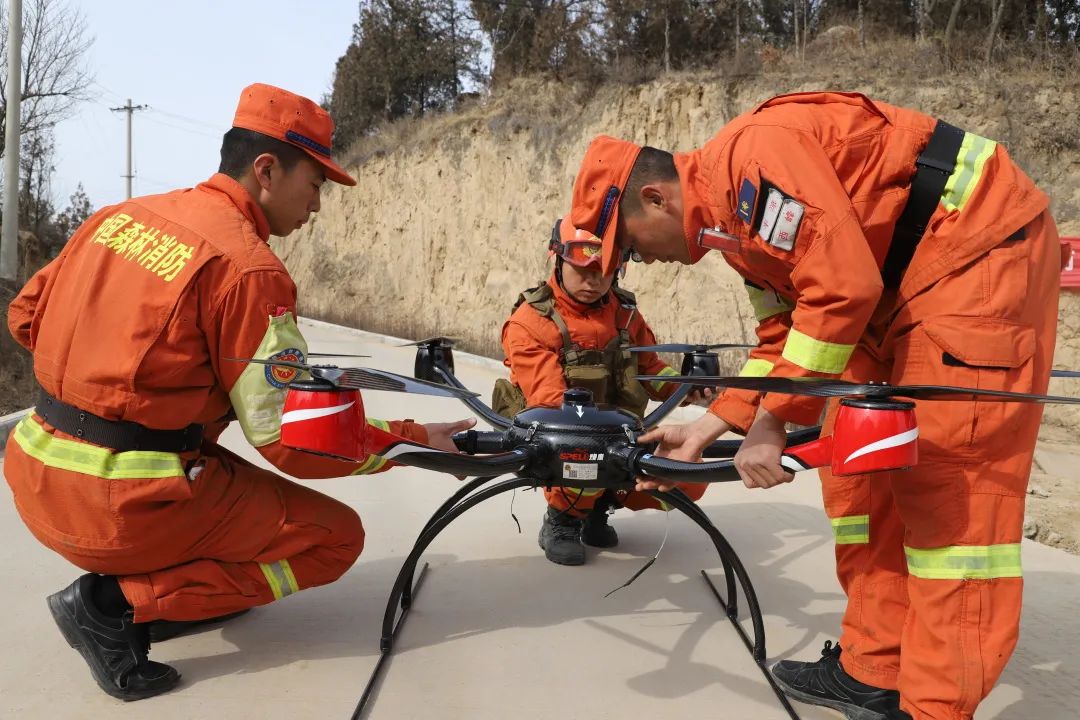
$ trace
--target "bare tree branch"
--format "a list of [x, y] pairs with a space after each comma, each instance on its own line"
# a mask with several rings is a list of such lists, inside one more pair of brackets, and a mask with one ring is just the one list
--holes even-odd
[[[20, 133], [29, 136], [51, 127], [68, 116], [75, 104], [89, 97], [89, 88], [92, 78], [83, 61], [93, 39], [87, 36], [85, 20], [81, 13], [64, 0], [28, 0], [23, 19], [23, 61]], [[7, 19], [5, 11], [0, 17], [0, 65], [7, 65]], [[4, 134], [7, 100], [6, 74], [0, 77], [0, 136]]]

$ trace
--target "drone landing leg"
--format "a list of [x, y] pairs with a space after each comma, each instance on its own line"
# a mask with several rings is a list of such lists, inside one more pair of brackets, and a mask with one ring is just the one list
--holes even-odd
[[[676, 490], [672, 492], [646, 491], [683, 512], [709, 535], [723, 563], [727, 585], [727, 602], [720, 594], [703, 569], [701, 574], [750, 653], [754, 661], [792, 720], [800, 720], [799, 716], [770, 674], [766, 666], [764, 626], [759, 604], [749, 576], [736, 552], [700, 507], [683, 493]], [[737, 577], [746, 599], [754, 634], [753, 643], [739, 622], [733, 575]]]
[[492, 497], [523, 487], [531, 487], [534, 483], [532, 479], [512, 478], [482, 489], [466, 498], [444, 513], [422, 531], [399, 573], [391, 593], [385, 612], [380, 646], [382, 653], [390, 653], [393, 645], [393, 627], [398, 604], [422, 554], [439, 533], [456, 518], [470, 508]]
[[[479, 477], [465, 483], [435, 511], [421, 530], [421, 536], [440, 518], [455, 505], [465, 497], [484, 484], [494, 479], [494, 477]], [[402, 593], [400, 603], [402, 610], [406, 610], [410, 607], [413, 591], [413, 579], [411, 571]]]
[[[365, 706], [377, 684], [386, 661], [389, 657], [389, 653], [381, 653], [360, 699], [355, 708], [351, 720], [358, 720], [361, 716]], [[422, 567], [411, 589], [411, 596], [415, 596], [422, 584], [429, 566], [426, 562]], [[392, 635], [395, 639], [408, 615], [408, 606], [405, 606], [392, 631]]]
[[[439, 508], [422, 530], [413, 548], [399, 572], [387, 604], [380, 644], [380, 657], [352, 716], [352, 720], [359, 720], [372, 696], [387, 659], [392, 651], [395, 639], [409, 611], [411, 600], [419, 589], [428, 568], [427, 562], [421, 569], [414, 585], [412, 581], [419, 558], [434, 539], [447, 525], [467, 510], [485, 500], [518, 488], [533, 486], [534, 480], [513, 478], [481, 490], [470, 496], [466, 496], [493, 478], [488, 477], [474, 479], [461, 488]], [[396, 609], [400, 602], [402, 610], [395, 623]]]

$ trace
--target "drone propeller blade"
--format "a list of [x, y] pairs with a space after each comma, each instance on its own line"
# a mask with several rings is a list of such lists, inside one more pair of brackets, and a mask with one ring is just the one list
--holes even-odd
[[917, 400], [950, 401], [980, 400], [1002, 402], [1022, 402], [1064, 404], [1080, 404], [1080, 398], [1064, 397], [937, 385], [913, 386], [896, 386], [885, 384], [862, 384], [845, 381], [811, 378], [755, 377], [689, 376], [636, 376], [639, 381], [659, 381], [750, 390], [760, 392], [822, 397], [908, 398]]
[[1068, 370], [1051, 370], [1051, 377], [1070, 378], [1080, 378], [1080, 371]]
[[659, 352], [682, 353], [704, 352], [716, 349], [751, 349], [757, 346], [752, 345], [728, 343], [710, 344], [699, 344], [699, 345], [676, 343], [666, 343], [662, 344], [643, 346], [638, 346], [629, 348], [629, 352]]
[[410, 393], [461, 399], [468, 399], [478, 397], [477, 393], [464, 389], [433, 383], [370, 368], [342, 368], [334, 366], [313, 366], [293, 361], [246, 358], [227, 358], [230, 360], [267, 365], [288, 367], [309, 372], [314, 377], [325, 381], [339, 388]]
[[304, 371], [311, 371], [312, 366], [302, 363], [296, 361], [273, 359], [241, 358], [225, 358], [226, 360], [233, 361], [292, 368]]
[[436, 336], [420, 340], [401, 344], [396, 347], [403, 347], [418, 346], [428, 344], [437, 343], [446, 346], [451, 346], [458, 342], [458, 338], [443, 336]]
[[315, 367], [312, 371], [313, 375], [320, 377], [340, 387], [389, 391], [463, 399], [478, 397], [478, 393], [446, 385], [429, 382], [370, 368], [354, 368], [336, 369], [323, 375], [321, 368]]
[[317, 357], [324, 358], [370, 358], [370, 355], [358, 354], [325, 353], [317, 352], [311, 352], [306, 355], [312, 358]]

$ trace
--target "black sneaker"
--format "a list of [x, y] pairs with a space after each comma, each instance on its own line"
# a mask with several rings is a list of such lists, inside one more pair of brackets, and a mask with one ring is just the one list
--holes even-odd
[[149, 640], [146, 625], [133, 623], [133, 612], [129, 611], [119, 618], [108, 617], [95, 607], [92, 600], [92, 591], [98, 576], [86, 573], [67, 588], [46, 598], [49, 608], [68, 645], [80, 652], [87, 663], [96, 682], [108, 695], [127, 701], [142, 699], [164, 693], [177, 685], [180, 675], [175, 669], [167, 665], [148, 660]]
[[220, 616], [191, 621], [157, 620], [147, 623], [150, 643], [156, 644], [175, 637], [209, 629], [209, 625], [222, 623], [248, 613], [251, 609], [245, 609], [235, 612]]
[[583, 521], [581, 537], [584, 544], [594, 547], [603, 548], [611, 548], [618, 545], [618, 535], [614, 528], [608, 524], [608, 515], [606, 508], [598, 507], [589, 512]]
[[885, 720], [905, 717], [899, 709], [900, 697], [898, 691], [879, 688], [859, 682], [846, 673], [839, 662], [841, 647], [826, 640], [822, 654], [822, 658], [816, 662], [780, 661], [772, 667], [771, 674], [788, 696], [809, 704], [825, 706], [842, 712], [848, 720]]
[[544, 517], [538, 540], [540, 547], [544, 549], [546, 558], [552, 562], [564, 565], [582, 565], [585, 561], [585, 551], [581, 540], [582, 520], [568, 515], [553, 508], [549, 507]]

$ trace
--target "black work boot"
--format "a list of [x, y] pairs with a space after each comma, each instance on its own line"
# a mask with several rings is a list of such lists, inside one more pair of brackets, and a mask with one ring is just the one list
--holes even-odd
[[544, 549], [546, 558], [552, 562], [564, 565], [582, 565], [585, 561], [585, 551], [581, 540], [582, 520], [571, 516], [552, 507], [548, 507], [538, 538], [540, 547]]
[[583, 543], [593, 547], [604, 548], [611, 548], [618, 545], [618, 535], [614, 528], [608, 524], [608, 518], [607, 505], [598, 504], [586, 516], [583, 521], [581, 537]]
[[848, 720], [884, 720], [904, 717], [899, 708], [900, 697], [898, 691], [879, 688], [859, 682], [846, 673], [839, 662], [841, 647], [826, 640], [821, 659], [815, 662], [781, 661], [772, 666], [771, 674], [788, 696], [809, 704], [825, 706], [842, 712]]
[[149, 640], [146, 625], [133, 623], [133, 612], [129, 610], [119, 617], [109, 617], [96, 607], [92, 598], [97, 575], [87, 574], [79, 578], [67, 588], [46, 598], [49, 608], [68, 645], [80, 652], [87, 663], [97, 684], [109, 695], [126, 701], [142, 699], [168, 691], [177, 685], [180, 675], [173, 667], [148, 660]]
[[175, 637], [201, 631], [207, 629], [214, 624], [222, 623], [248, 613], [251, 609], [245, 609], [239, 611], [215, 617], [198, 620], [187, 621], [167, 620], [155, 620], [148, 623], [149, 639], [153, 645]]

